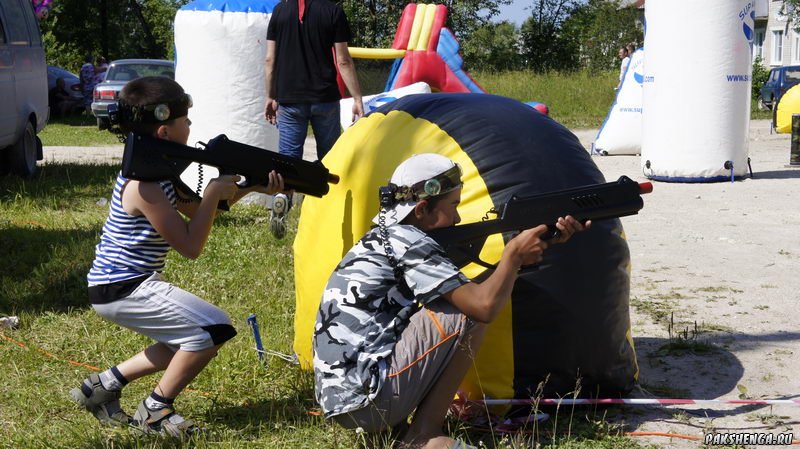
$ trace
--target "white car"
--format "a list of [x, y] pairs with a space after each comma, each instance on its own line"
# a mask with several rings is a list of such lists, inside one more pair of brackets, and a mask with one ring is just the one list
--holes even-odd
[[109, 104], [116, 103], [119, 93], [128, 81], [145, 76], [165, 76], [174, 79], [175, 65], [174, 61], [149, 59], [123, 59], [111, 61], [103, 81], [95, 86], [93, 94], [93, 101], [91, 105], [92, 112], [96, 118], [99, 129], [107, 129], [109, 125], [108, 108]]

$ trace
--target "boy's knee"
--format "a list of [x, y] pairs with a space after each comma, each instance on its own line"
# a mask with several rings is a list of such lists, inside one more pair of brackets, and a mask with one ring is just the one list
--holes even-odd
[[203, 351], [214, 348], [219, 349], [223, 344], [237, 335], [237, 332], [231, 324], [215, 324], [204, 326], [200, 330], [190, 337], [182, 339], [179, 344], [179, 349], [190, 352], [196, 352]]
[[210, 339], [214, 346], [220, 346], [237, 335], [237, 332], [231, 324], [213, 324], [215, 325], [203, 326], [202, 329], [206, 331]]

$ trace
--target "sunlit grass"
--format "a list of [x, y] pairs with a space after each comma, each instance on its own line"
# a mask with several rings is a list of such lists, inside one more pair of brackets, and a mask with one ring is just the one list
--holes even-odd
[[93, 115], [84, 113], [83, 115], [63, 117], [59, 118], [51, 118], [47, 125], [39, 135], [44, 146], [98, 146], [119, 144], [117, 137], [107, 130], [99, 130], [97, 126], [96, 119]]
[[505, 96], [524, 102], [532, 101], [547, 104], [551, 117], [570, 128], [596, 128], [600, 126], [615, 98], [615, 87], [618, 80], [616, 73], [607, 73], [592, 74], [587, 71], [572, 73], [557, 73], [539, 74], [523, 71], [513, 72], [476, 72], [470, 74], [490, 93]]

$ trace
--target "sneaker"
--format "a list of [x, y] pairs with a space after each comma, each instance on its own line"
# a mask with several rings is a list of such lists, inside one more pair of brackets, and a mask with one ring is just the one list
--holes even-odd
[[291, 201], [284, 193], [278, 193], [273, 196], [272, 206], [270, 216], [270, 231], [276, 239], [281, 239], [285, 236], [286, 230], [286, 224], [285, 224], [287, 213], [291, 205]]
[[195, 425], [193, 421], [185, 419], [180, 415], [171, 407], [166, 407], [155, 410], [151, 410], [146, 406], [143, 400], [139, 405], [133, 419], [132, 425], [149, 434], [159, 434], [165, 436], [180, 438], [185, 438], [199, 433], [203, 430]]
[[81, 386], [70, 391], [70, 395], [72, 399], [94, 415], [102, 424], [120, 426], [129, 425], [131, 421], [131, 417], [121, 409], [119, 400], [121, 396], [121, 391], [112, 391], [105, 389], [100, 381], [99, 375], [92, 374], [82, 382]]

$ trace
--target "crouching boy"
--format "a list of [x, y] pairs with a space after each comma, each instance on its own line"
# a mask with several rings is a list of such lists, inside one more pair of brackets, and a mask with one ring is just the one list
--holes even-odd
[[565, 242], [575, 233], [586, 227], [570, 216], [559, 218], [556, 224], [561, 236], [547, 241], [542, 238], [547, 228], [546, 224], [524, 231], [508, 242], [496, 270], [482, 283], [470, 282], [448, 258], [444, 250], [425, 232], [455, 225], [461, 220], [457, 211], [462, 187], [460, 167], [445, 157], [435, 154], [421, 154], [409, 158], [398, 166], [391, 178], [391, 200], [373, 220], [378, 226], [367, 232], [344, 257], [332, 274], [324, 291], [316, 322], [313, 340], [316, 398], [327, 417], [348, 428], [358, 428], [374, 433], [405, 426], [410, 415], [414, 413], [413, 423], [399, 435], [405, 448], [445, 449], [470, 447], [445, 435], [442, 430], [448, 408], [482, 341], [486, 324], [492, 322], [509, 298], [520, 266], [539, 263], [548, 245]]

